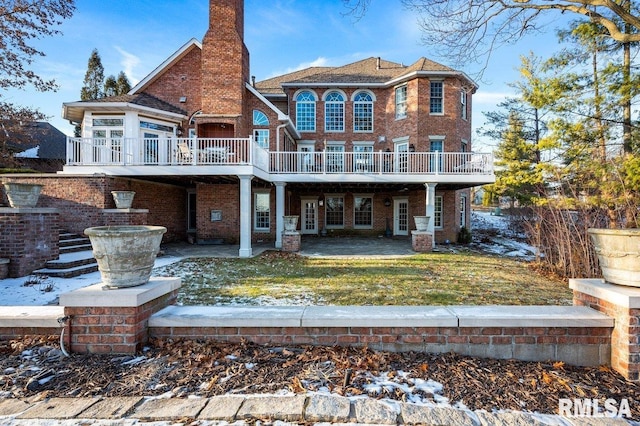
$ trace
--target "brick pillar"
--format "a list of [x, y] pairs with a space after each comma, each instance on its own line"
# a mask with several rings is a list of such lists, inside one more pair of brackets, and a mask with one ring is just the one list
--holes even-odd
[[58, 210], [50, 208], [0, 208], [0, 258], [9, 258], [8, 271], [9, 277], [22, 277], [30, 274], [35, 270], [43, 267], [50, 260], [59, 259], [59, 247], [60, 219]]
[[148, 320], [153, 314], [175, 302], [181, 282], [180, 278], [160, 277], [152, 277], [148, 283], [140, 286], [115, 289], [105, 289], [102, 283], [60, 295], [60, 305], [65, 306], [65, 316], [69, 317], [66, 331], [70, 340], [70, 351], [78, 353], [113, 353], [134, 354], [148, 341]]
[[301, 248], [301, 236], [299, 232], [295, 231], [284, 231], [282, 234], [282, 251], [287, 252], [299, 252]]
[[573, 301], [574, 305], [590, 307], [607, 315], [614, 318], [615, 322], [611, 337], [611, 366], [628, 380], [633, 381], [640, 381], [640, 288], [630, 287], [611, 284], [599, 279], [573, 279], [568, 282], [574, 294]]
[[9, 266], [10, 260], [5, 258], [0, 258], [0, 279], [4, 279], [8, 277], [9, 271]]
[[433, 248], [433, 234], [429, 232], [425, 231], [417, 231], [413, 230], [415, 231], [411, 231], [412, 237], [412, 249], [417, 252], [432, 252]]

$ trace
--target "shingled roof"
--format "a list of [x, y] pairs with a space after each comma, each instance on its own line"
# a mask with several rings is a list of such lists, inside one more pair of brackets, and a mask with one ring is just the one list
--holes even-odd
[[146, 93], [140, 93], [132, 95], [128, 94], [108, 97], [86, 101], [88, 103], [127, 103], [155, 109], [172, 113], [186, 115], [186, 111]]
[[371, 57], [353, 63], [338, 67], [313, 67], [276, 77], [256, 83], [256, 87], [262, 94], [284, 94], [283, 85], [299, 85], [348, 84], [352, 83], [360, 85], [373, 84], [383, 84], [400, 78], [417, 71], [452, 73], [456, 70], [423, 57], [411, 65], [407, 66], [375, 57]]

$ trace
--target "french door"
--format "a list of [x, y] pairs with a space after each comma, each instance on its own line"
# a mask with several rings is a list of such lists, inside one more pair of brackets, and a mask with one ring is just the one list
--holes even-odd
[[318, 234], [318, 202], [317, 198], [312, 199], [301, 199], [301, 234]]
[[394, 235], [404, 236], [408, 235], [409, 227], [409, 204], [407, 199], [394, 199]]

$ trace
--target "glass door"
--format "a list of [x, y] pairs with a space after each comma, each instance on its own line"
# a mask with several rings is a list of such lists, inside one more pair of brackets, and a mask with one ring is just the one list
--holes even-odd
[[314, 145], [308, 144], [303, 145], [298, 145], [298, 157], [299, 171], [303, 173], [311, 172], [315, 171], [316, 164], [314, 150]]
[[159, 142], [159, 135], [153, 133], [143, 132], [143, 160], [145, 164], [158, 164], [159, 158], [158, 156], [159, 152], [158, 148]]
[[408, 214], [409, 208], [407, 199], [394, 199], [394, 235], [400, 235], [404, 236], [408, 235], [409, 227], [409, 216]]
[[409, 142], [403, 142], [395, 144], [395, 152], [396, 156], [395, 169], [396, 173], [406, 173], [408, 169], [408, 162]]
[[301, 234], [318, 234], [318, 203], [317, 199], [301, 199]]

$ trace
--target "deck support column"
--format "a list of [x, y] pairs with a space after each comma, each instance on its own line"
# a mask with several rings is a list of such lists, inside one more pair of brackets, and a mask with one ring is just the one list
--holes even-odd
[[252, 218], [251, 187], [252, 175], [245, 176], [239, 176], [240, 182], [240, 239], [239, 258], [247, 258], [252, 256], [251, 237], [251, 216]]
[[286, 182], [275, 182], [276, 192], [276, 235], [275, 248], [279, 249], [282, 248], [282, 234], [284, 230], [284, 222], [283, 218], [285, 214], [285, 190]]
[[432, 242], [432, 248], [435, 247], [435, 199], [435, 195], [437, 183], [425, 183], [426, 193], [426, 204], [425, 215], [430, 217], [428, 225], [428, 232], [433, 235]]

